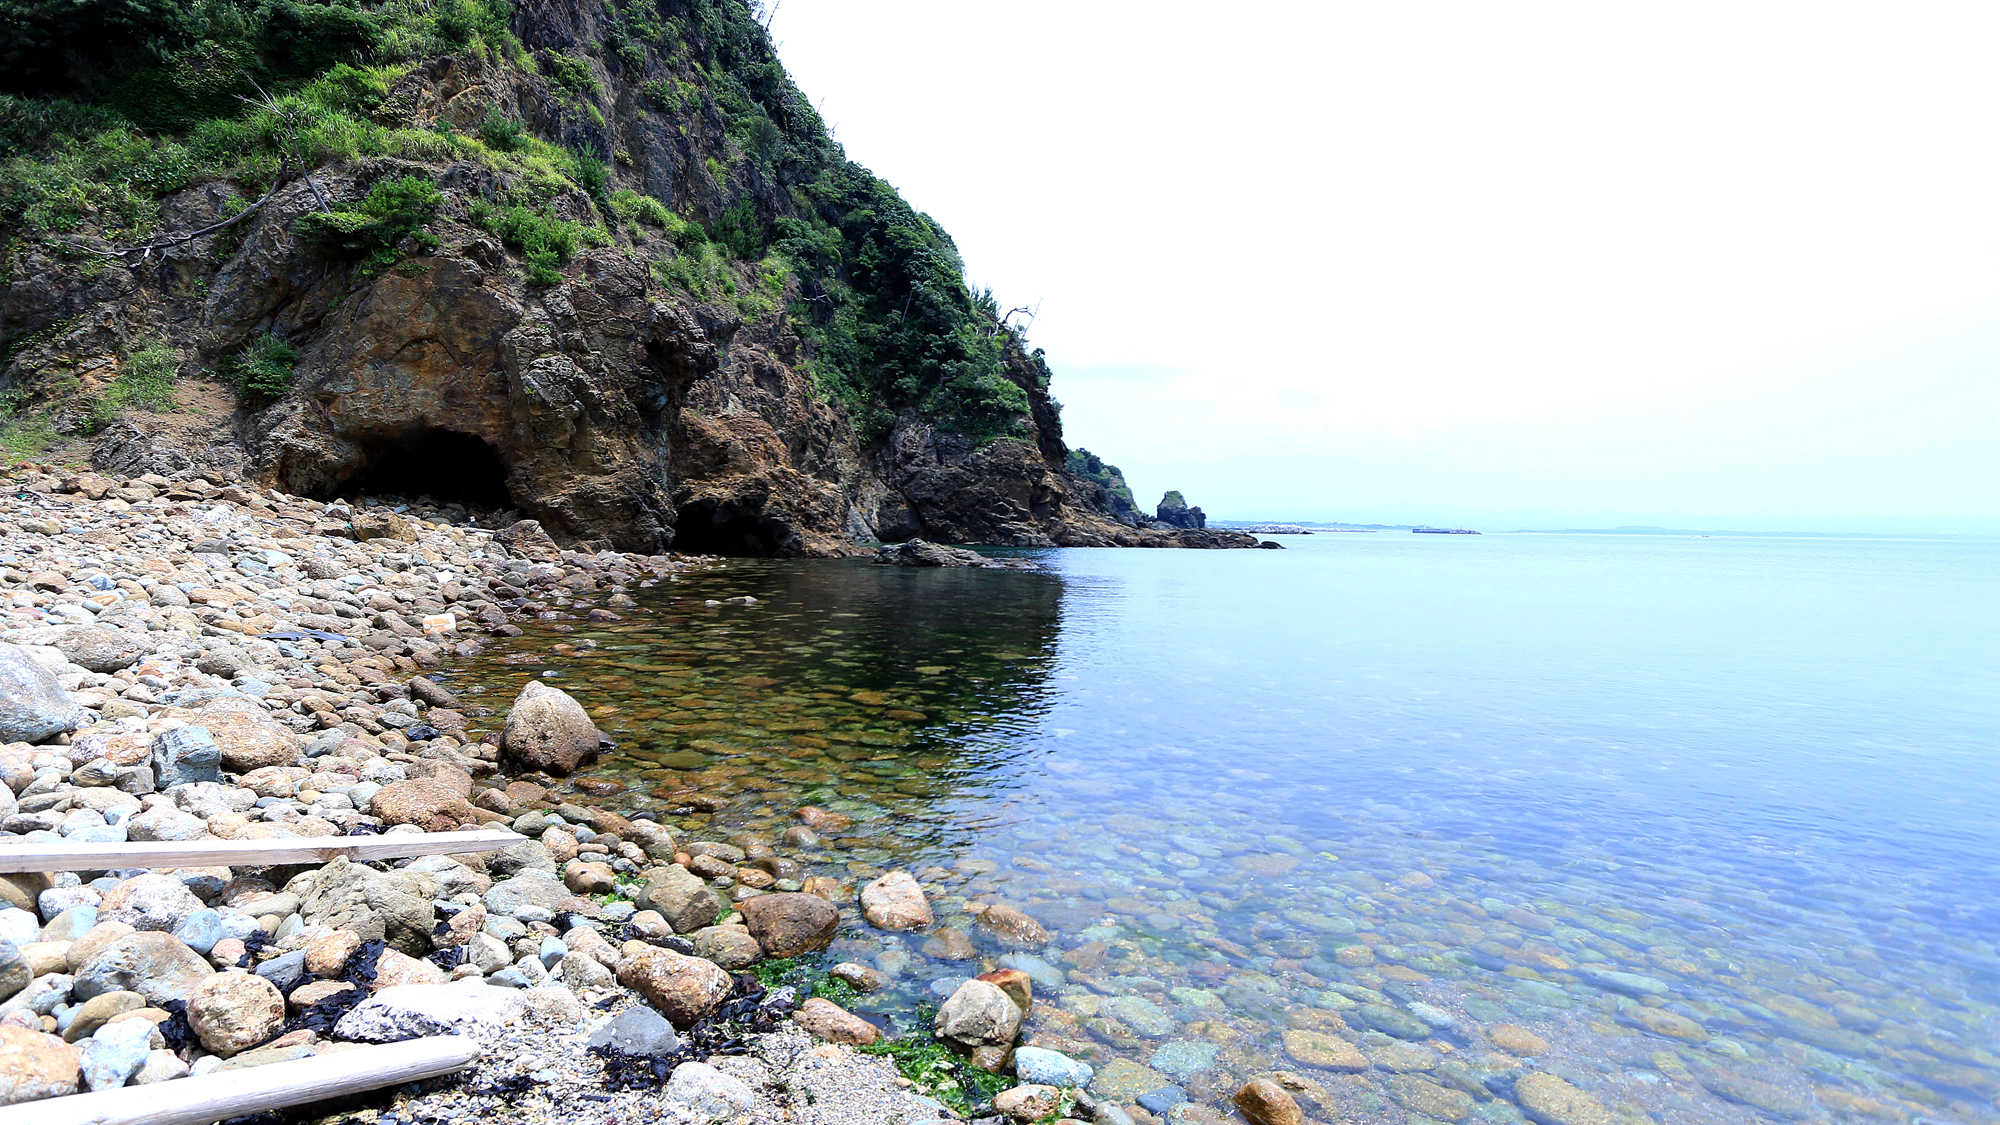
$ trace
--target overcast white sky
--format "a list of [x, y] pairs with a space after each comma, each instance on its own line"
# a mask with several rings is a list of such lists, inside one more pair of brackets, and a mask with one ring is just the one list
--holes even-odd
[[1069, 441], [1119, 464], [1146, 505], [1176, 487], [1214, 516], [1564, 527], [1630, 522], [1832, 530], [2000, 530], [2000, 41], [2000, 4], [1137, 3], [1024, 0], [989, 5], [917, 0], [783, 0], [772, 26], [783, 59], [857, 159], [952, 231], [976, 283], [993, 286], [1004, 305], [1041, 303], [1031, 340], [1049, 351]]

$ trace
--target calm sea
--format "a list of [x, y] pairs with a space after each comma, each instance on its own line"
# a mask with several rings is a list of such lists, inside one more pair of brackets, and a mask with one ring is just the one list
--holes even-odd
[[[896, 1021], [1002, 957], [1040, 980], [1029, 1040], [1088, 1059], [1115, 1095], [1222, 1109], [1243, 1077], [1276, 1067], [1305, 1076], [1324, 1119], [1520, 1122], [1512, 1080], [1549, 1070], [1589, 1093], [1619, 1122], [2000, 1120], [2000, 542], [1378, 533], [1281, 537], [1281, 551], [1048, 551], [1040, 573], [913, 570], [855, 562], [732, 562], [721, 571], [645, 591], [626, 622], [529, 631], [458, 676], [497, 710], [527, 676], [546, 673], [593, 708], [622, 747], [596, 774], [629, 786], [614, 800], [716, 838], [776, 841], [801, 803], [847, 813], [856, 827], [789, 854], [851, 886], [891, 866], [919, 871], [948, 926], [972, 938], [974, 961], [934, 935], [844, 934], [832, 955], [881, 966], [895, 983], [861, 1005]], [[1053, 932], [1046, 947], [1012, 948], [976, 920], [990, 901], [1018, 906]]]

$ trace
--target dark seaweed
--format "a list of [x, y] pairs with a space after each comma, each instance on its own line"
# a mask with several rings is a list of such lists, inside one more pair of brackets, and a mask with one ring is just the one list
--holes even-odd
[[256, 963], [257, 955], [267, 946], [273, 943], [269, 935], [260, 929], [251, 932], [244, 940], [245, 950], [236, 963], [237, 968], [250, 968]]
[[354, 989], [328, 997], [306, 1008], [287, 1022], [286, 1031], [308, 1029], [326, 1037], [331, 1037], [333, 1029], [340, 1019], [369, 996], [378, 972], [378, 960], [387, 947], [382, 941], [369, 941], [361, 944], [348, 958], [338, 976], [329, 979], [343, 980], [356, 985]]
[[186, 1017], [185, 1001], [169, 999], [161, 1002], [157, 1006], [169, 1013], [169, 1018], [160, 1022], [157, 1026], [169, 1050], [178, 1051], [185, 1047], [198, 1046], [198, 1038], [193, 1031]]
[[731, 996], [710, 1016], [697, 1021], [681, 1034], [678, 1049], [661, 1055], [634, 1055], [620, 1052], [607, 1045], [588, 1049], [604, 1063], [604, 1087], [611, 1090], [645, 1089], [663, 1085], [680, 1064], [721, 1055], [747, 1054], [746, 1032], [770, 1032], [795, 1006], [795, 990], [785, 988], [768, 992], [752, 974], [738, 974], [734, 979]]

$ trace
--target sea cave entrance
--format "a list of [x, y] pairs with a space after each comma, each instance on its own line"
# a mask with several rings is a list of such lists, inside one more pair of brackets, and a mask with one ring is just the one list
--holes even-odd
[[378, 495], [397, 496], [409, 499], [428, 497], [439, 505], [459, 504], [472, 509], [506, 509], [514, 506], [507, 484], [508, 468], [492, 445], [475, 436], [439, 429], [427, 429], [369, 449], [367, 465], [345, 481], [334, 491], [351, 496]]
[[679, 553], [748, 557], [786, 556], [798, 554], [798, 536], [788, 523], [767, 513], [762, 507], [747, 507], [733, 500], [698, 499], [680, 505], [674, 526], [675, 534], [671, 549]]

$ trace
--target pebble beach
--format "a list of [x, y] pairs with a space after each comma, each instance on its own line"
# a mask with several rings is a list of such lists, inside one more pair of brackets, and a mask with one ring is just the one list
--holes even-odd
[[[531, 683], [504, 713], [466, 705], [424, 673], [534, 619], [616, 620], [642, 589], [713, 561], [562, 551], [530, 521], [480, 527], [466, 511], [332, 504], [193, 478], [114, 478], [19, 467], [7, 477], [0, 519], [6, 623], [0, 646], [0, 847], [306, 839], [507, 829], [520, 841], [491, 851], [364, 863], [58, 871], [0, 876], [0, 1106], [270, 1065], [434, 1034], [470, 1035], [486, 1052], [461, 1075], [346, 1099], [329, 1121], [926, 1121], [956, 1116], [885, 1059], [856, 1054], [883, 1030], [795, 983], [766, 987], [747, 969], [824, 950], [840, 925], [859, 920], [909, 928], [929, 922], [923, 889], [904, 874], [841, 904], [769, 844], [699, 840], [592, 803], [589, 779], [570, 776], [597, 753], [603, 737], [569, 694]], [[990, 1070], [1007, 1060], [1033, 988], [1021, 973], [999, 972], [947, 1001], [937, 1028]], [[999, 1099], [1038, 1119], [1080, 1098], [1027, 1084]], [[868, 988], [872, 969], [837, 965], [833, 972]], [[818, 809], [796, 813], [807, 840]], [[301, 1106], [290, 1117], [313, 1120], [325, 1107]]]

